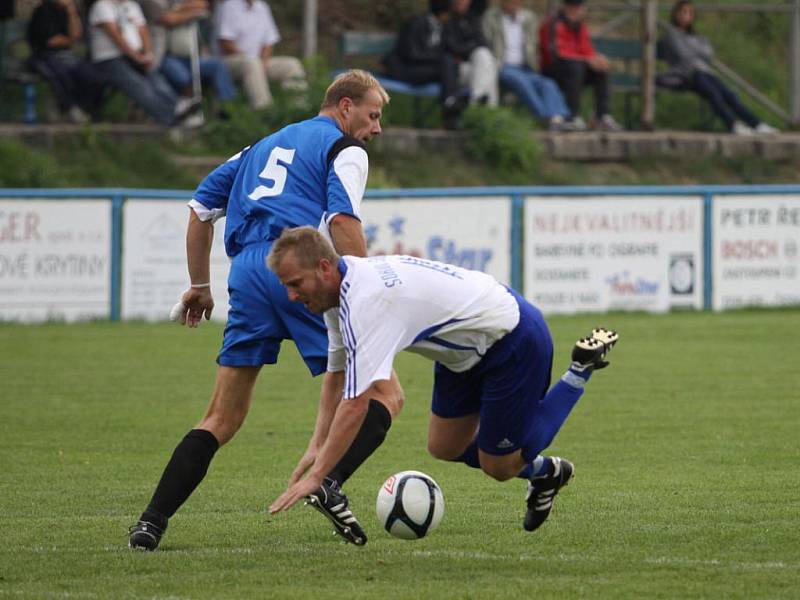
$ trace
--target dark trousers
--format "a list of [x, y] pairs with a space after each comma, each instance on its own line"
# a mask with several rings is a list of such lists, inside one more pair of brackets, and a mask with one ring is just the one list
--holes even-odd
[[587, 62], [576, 60], [560, 60], [543, 72], [546, 76], [555, 80], [562, 91], [571, 114], [575, 116], [580, 115], [580, 103], [581, 93], [584, 86], [592, 86], [594, 91], [595, 109], [595, 116], [600, 117], [609, 113], [608, 107], [609, 101], [609, 82], [607, 73], [591, 69]]
[[80, 58], [69, 51], [54, 51], [35, 54], [30, 61], [31, 67], [48, 82], [51, 87], [60, 111], [65, 112], [76, 105], [90, 114], [95, 114], [97, 110], [104, 91], [106, 80], [90, 63]]
[[736, 94], [722, 81], [711, 73], [697, 71], [693, 75], [689, 88], [710, 103], [714, 114], [724, 121], [727, 128], [731, 129], [735, 121], [739, 120], [744, 121], [749, 127], [755, 127], [761, 122], [748, 108], [744, 106]]
[[456, 97], [458, 93], [458, 67], [453, 56], [449, 54], [445, 54], [437, 61], [421, 63], [405, 63], [391, 56], [386, 62], [387, 75], [395, 79], [414, 85], [421, 85], [431, 83], [439, 83], [443, 89], [441, 99], [443, 103], [449, 97]]

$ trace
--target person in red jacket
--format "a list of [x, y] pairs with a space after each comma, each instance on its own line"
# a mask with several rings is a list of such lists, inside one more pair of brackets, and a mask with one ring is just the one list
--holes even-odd
[[617, 130], [622, 129], [609, 112], [609, 60], [603, 55], [596, 52], [591, 42], [587, 26], [584, 21], [586, 13], [585, 0], [563, 0], [563, 5], [557, 14], [547, 19], [541, 26], [539, 32], [539, 42], [540, 64], [544, 75], [553, 79], [559, 84], [572, 115], [574, 129], [585, 129], [585, 124], [580, 116], [580, 97], [583, 86], [592, 86], [594, 90], [595, 110], [594, 127], [598, 129]]

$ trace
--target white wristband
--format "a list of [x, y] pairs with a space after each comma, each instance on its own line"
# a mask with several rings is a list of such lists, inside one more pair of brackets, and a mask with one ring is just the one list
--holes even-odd
[[209, 283], [197, 284], [191, 284], [190, 287], [193, 288], [207, 288], [211, 286], [211, 285], [210, 281]]

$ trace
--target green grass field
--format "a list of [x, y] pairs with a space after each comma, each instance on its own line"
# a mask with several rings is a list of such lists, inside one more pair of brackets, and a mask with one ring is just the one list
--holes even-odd
[[[498, 483], [462, 465], [434, 461], [425, 450], [431, 367], [424, 359], [404, 354], [396, 363], [408, 399], [385, 444], [346, 485], [352, 506], [371, 536], [365, 548], [338, 543], [325, 519], [305, 506], [271, 518], [265, 508], [279, 493], [308, 439], [315, 415], [318, 383], [311, 379], [290, 344], [279, 366], [264, 369], [250, 416], [236, 439], [218, 454], [204, 483], [175, 517], [158, 553], [146, 554], [127, 550], [127, 529], [145, 505], [174, 446], [202, 415], [211, 389], [221, 327], [211, 324], [193, 332], [170, 324], [0, 325], [0, 529], [0, 598], [323, 598], [329, 595], [344, 598], [797, 598], [800, 593], [800, 377], [797, 366], [800, 310], [609, 316], [601, 322], [622, 332], [609, 369], [598, 373], [550, 450], [575, 462], [577, 476], [559, 497], [549, 521], [534, 535], [522, 531], [524, 481]], [[443, 524], [428, 538], [412, 542], [394, 539], [380, 529], [373, 511], [376, 493], [385, 476], [404, 469], [424, 470], [440, 482], [447, 503]], [[601, 320], [594, 316], [551, 318], [560, 376], [574, 340]]]

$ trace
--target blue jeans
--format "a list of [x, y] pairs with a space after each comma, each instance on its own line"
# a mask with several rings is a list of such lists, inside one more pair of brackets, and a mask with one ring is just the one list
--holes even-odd
[[123, 57], [119, 57], [94, 63], [95, 67], [107, 80], [109, 84], [121, 91], [129, 97], [149, 115], [160, 124], [168, 126], [172, 125], [175, 119], [175, 106], [177, 97], [166, 80], [156, 71], [143, 73], [135, 67], [131, 61]]
[[[201, 58], [199, 62], [201, 81], [211, 85], [217, 98], [222, 101], [227, 101], [233, 99], [237, 92], [228, 69], [222, 61], [216, 58]], [[166, 54], [160, 68], [162, 74], [177, 92], [181, 92], [191, 86], [192, 82], [191, 66], [189, 57], [182, 57]]]
[[570, 112], [556, 82], [526, 67], [504, 65], [499, 71], [499, 81], [501, 86], [508, 89], [517, 96], [534, 115], [541, 118], [548, 119], [555, 116], [570, 117]]

